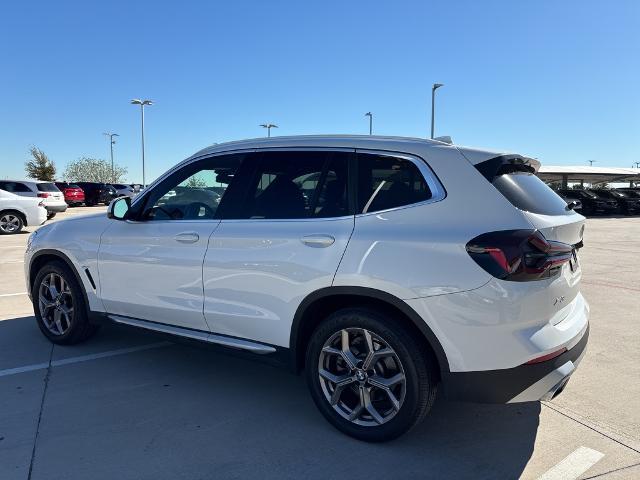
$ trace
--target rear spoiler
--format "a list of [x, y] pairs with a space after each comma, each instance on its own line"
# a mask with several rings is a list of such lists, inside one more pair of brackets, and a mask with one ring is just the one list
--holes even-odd
[[500, 175], [517, 172], [526, 172], [534, 174], [537, 172], [540, 166], [540, 162], [534, 159], [515, 154], [505, 154], [486, 160], [475, 165], [476, 169], [490, 182]]

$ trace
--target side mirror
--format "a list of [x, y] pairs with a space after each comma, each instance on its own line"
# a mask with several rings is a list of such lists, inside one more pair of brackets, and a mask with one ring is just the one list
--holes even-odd
[[120, 197], [113, 200], [110, 203], [107, 210], [107, 217], [111, 219], [121, 220], [125, 219], [131, 205], [131, 198], [127, 196], [123, 197]]

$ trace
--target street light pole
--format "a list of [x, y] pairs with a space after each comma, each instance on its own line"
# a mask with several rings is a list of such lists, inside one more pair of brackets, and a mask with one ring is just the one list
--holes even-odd
[[372, 122], [373, 116], [371, 112], [368, 112], [364, 115], [369, 117], [369, 135], [372, 135]]
[[141, 111], [141, 132], [142, 154], [142, 182], [143, 188], [146, 188], [145, 169], [145, 150], [144, 127], [144, 107], [147, 106], [153, 105], [153, 101], [146, 99], [132, 99], [130, 104], [140, 105]]
[[111, 182], [115, 182], [114, 167], [113, 146], [115, 144], [115, 140], [112, 138], [119, 135], [120, 134], [109, 132], [105, 132], [104, 135], [109, 137], [110, 146], [111, 168]]
[[443, 86], [444, 86], [444, 84], [436, 83], [434, 83], [432, 87], [432, 96], [431, 123], [431, 136], [432, 140], [434, 137], [434, 133], [435, 113], [435, 91], [439, 88]]
[[261, 124], [260, 126], [267, 129], [268, 135], [268, 139], [270, 136], [270, 132], [271, 128], [278, 128], [278, 126], [274, 124], [270, 123], [265, 123], [267, 124]]
[[588, 160], [590, 165], [591, 167], [595, 161], [596, 163], [596, 160]]

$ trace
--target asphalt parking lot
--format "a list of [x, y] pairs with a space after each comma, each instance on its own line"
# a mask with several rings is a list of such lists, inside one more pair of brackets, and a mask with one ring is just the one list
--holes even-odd
[[[358, 442], [337, 432], [316, 411], [302, 378], [266, 365], [185, 344], [174, 344], [152, 334], [119, 327], [105, 328], [85, 345], [55, 348], [39, 333], [25, 289], [22, 258], [28, 234], [0, 237], [0, 479], [90, 479], [364, 478], [466, 478], [625, 479], [640, 478], [640, 218], [589, 218], [582, 252], [583, 292], [591, 306], [591, 336], [586, 356], [563, 393], [551, 402], [511, 405], [482, 405], [447, 402], [439, 399], [429, 418], [412, 432], [391, 443], [375, 445]], [[73, 208], [53, 221], [104, 208]]]

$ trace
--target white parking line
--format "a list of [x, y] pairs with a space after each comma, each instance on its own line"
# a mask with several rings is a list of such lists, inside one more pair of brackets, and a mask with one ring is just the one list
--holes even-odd
[[13, 264], [24, 263], [24, 260], [15, 260], [13, 261], [8, 261], [0, 262], [0, 264]]
[[603, 453], [583, 446], [581, 446], [537, 479], [540, 480], [575, 480], [588, 470], [605, 456]]
[[[164, 347], [172, 345], [172, 343], [170, 342], [165, 341], [156, 343], [114, 350], [109, 351], [57, 360], [51, 362], [51, 366], [55, 367], [88, 361], [114, 356], [122, 355], [135, 352]], [[40, 363], [25, 366], [2, 370], [0, 370], [0, 377], [7, 376], [44, 369], [48, 368], [49, 364], [47, 363]]]
[[27, 292], [19, 292], [19, 293], [1, 294], [0, 293], [0, 298], [3, 297], [9, 297], [16, 296], [27, 295]]

